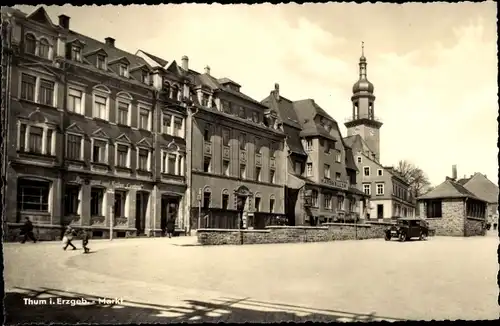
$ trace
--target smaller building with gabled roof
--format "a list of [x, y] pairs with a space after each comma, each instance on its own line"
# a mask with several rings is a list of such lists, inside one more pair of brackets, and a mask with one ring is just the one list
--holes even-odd
[[487, 202], [468, 190], [453, 178], [446, 177], [445, 181], [426, 194], [418, 198], [420, 217], [425, 219], [433, 229], [435, 229], [436, 235], [453, 236], [468, 236], [485, 235], [486, 214]]

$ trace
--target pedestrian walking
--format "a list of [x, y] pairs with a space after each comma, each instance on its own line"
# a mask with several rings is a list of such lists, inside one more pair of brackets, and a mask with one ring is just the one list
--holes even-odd
[[70, 227], [72, 226], [67, 226], [66, 230], [64, 234], [63, 240], [63, 244], [65, 244], [65, 245], [62, 250], [66, 250], [68, 246], [72, 246], [72, 250], [76, 250], [76, 248], [71, 242], [76, 234], [75, 230]]
[[166, 226], [166, 231], [169, 238], [174, 234], [175, 228], [175, 219], [173, 218], [171, 218], [167, 221]]
[[27, 216], [24, 224], [21, 228], [20, 236], [21, 235], [23, 235], [24, 236], [22, 241], [21, 242], [21, 243], [25, 243], [28, 238], [34, 242], [35, 243], [38, 241], [36, 240], [33, 232], [33, 228], [34, 228], [32, 223]]
[[82, 230], [81, 235], [82, 242], [82, 246], [84, 250], [84, 254], [89, 253], [90, 249], [87, 246], [89, 242], [89, 235], [87, 231], [86, 230]]

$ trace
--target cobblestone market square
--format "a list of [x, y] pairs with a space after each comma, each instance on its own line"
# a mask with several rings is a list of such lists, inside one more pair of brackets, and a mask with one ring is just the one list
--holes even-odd
[[[93, 242], [91, 254], [83, 255], [81, 250], [63, 252], [59, 243], [21, 244], [5, 244], [5, 271], [7, 324], [27, 322], [94, 322], [103, 323], [164, 322], [225, 322], [330, 321], [387, 320], [497, 319], [498, 315], [496, 275], [498, 270], [496, 261], [497, 235], [491, 233], [484, 237], [465, 238], [435, 237], [425, 241], [396, 242], [379, 239], [358, 241], [342, 241], [322, 243], [231, 246], [196, 246], [193, 237], [100, 241]], [[83, 299], [96, 302], [79, 305], [35, 303], [51, 297], [67, 300]], [[109, 304], [99, 303], [98, 299], [108, 299]], [[32, 304], [24, 304], [27, 298], [32, 299]]]

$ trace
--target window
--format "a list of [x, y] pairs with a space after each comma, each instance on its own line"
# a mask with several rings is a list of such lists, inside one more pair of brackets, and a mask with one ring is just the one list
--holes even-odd
[[99, 118], [105, 120], [107, 120], [107, 97], [102, 96], [94, 94], [94, 111], [93, 113], [94, 117]]
[[48, 129], [47, 132], [47, 137], [46, 150], [46, 154], [48, 155], [52, 155], [52, 142], [53, 132], [55, 132], [51, 129]]
[[100, 188], [93, 187], [92, 189], [91, 187], [91, 202], [90, 200], [91, 208], [91, 216], [104, 216], [104, 212], [102, 210], [104, 195], [104, 189]]
[[254, 201], [255, 207], [255, 211], [258, 212], [260, 211], [261, 202], [261, 198], [259, 197], [255, 197], [255, 203]]
[[174, 154], [168, 154], [167, 160], [167, 164], [166, 171], [168, 174], [175, 174], [176, 160], [176, 155]]
[[275, 199], [273, 198], [271, 198], [269, 202], [269, 211], [270, 213], [274, 213]]
[[307, 151], [311, 151], [313, 148], [313, 143], [312, 139], [307, 139], [305, 145], [306, 143], [306, 149]]
[[431, 200], [426, 202], [427, 206], [426, 208], [427, 218], [438, 218], [442, 217], [442, 204], [441, 200]]
[[204, 162], [203, 171], [206, 172], [211, 172], [211, 158], [207, 156], [204, 157]]
[[54, 102], [54, 87], [55, 83], [47, 80], [41, 79], [40, 84], [39, 103], [46, 105], [48, 105], [53, 106]]
[[208, 208], [210, 207], [211, 199], [211, 192], [207, 191], [204, 191], [203, 198], [203, 208]]
[[336, 163], [340, 163], [341, 161], [342, 156], [340, 151], [336, 151], [335, 156], [335, 161]]
[[240, 177], [241, 179], [245, 179], [246, 177], [246, 165], [244, 164], [240, 164]]
[[383, 174], [383, 170], [382, 169], [378, 169], [377, 171], [377, 175], [380, 176], [384, 175]]
[[308, 176], [312, 176], [313, 174], [313, 164], [311, 163], [307, 163], [306, 166], [307, 172], [306, 170], [306, 175]]
[[31, 34], [27, 34], [25, 38], [25, 52], [31, 54], [36, 54], [36, 38]]
[[240, 133], [239, 137], [239, 141], [240, 149], [242, 150], [246, 150], [246, 135], [244, 133]]
[[370, 167], [364, 167], [363, 172], [364, 170], [364, 176], [370, 176]]
[[81, 160], [82, 158], [82, 143], [83, 137], [80, 135], [68, 134], [67, 137], [67, 142], [66, 157], [71, 160]]
[[123, 77], [128, 77], [128, 65], [124, 63], [121, 63], [119, 66], [119, 75]]
[[126, 191], [119, 190], [115, 190], [114, 197], [114, 216], [117, 217], [124, 217], [126, 216], [125, 212], [126, 204], [126, 195], [127, 195]]
[[270, 170], [270, 174], [269, 181], [271, 183], [275, 183], [275, 170]]
[[207, 125], [204, 130], [204, 141], [207, 142], [211, 142], [210, 125]]
[[127, 145], [119, 144], [117, 146], [117, 155], [116, 166], [121, 167], [128, 167], [128, 160], [129, 148]]
[[332, 195], [330, 194], [324, 194], [324, 208], [327, 209], [332, 209]]
[[342, 196], [338, 196], [337, 199], [337, 210], [343, 211], [344, 209], [344, 197]]
[[39, 56], [46, 59], [49, 59], [50, 44], [49, 43], [46, 39], [41, 39], [39, 45]]
[[38, 154], [42, 154], [43, 146], [43, 129], [39, 127], [37, 127], [31, 126], [29, 130], [29, 152], [35, 153]]
[[260, 121], [258, 112], [253, 111], [252, 114], [252, 121], [255, 123], [259, 123]]
[[75, 45], [74, 44], [71, 48], [71, 59], [75, 61], [81, 61], [81, 48], [79, 46]]
[[80, 191], [80, 187], [77, 185], [66, 185], [64, 192], [64, 215], [67, 216], [79, 215], [79, 207], [80, 201], [79, 197]]
[[174, 135], [178, 137], [183, 137], [182, 130], [183, 123], [183, 119], [178, 117], [174, 117]]
[[222, 173], [225, 173], [223, 174], [228, 176], [230, 175], [229, 170], [229, 162], [228, 160], [224, 160], [222, 163]]
[[83, 97], [83, 95], [82, 91], [75, 89], [70, 87], [68, 90], [68, 104], [67, 108], [69, 112], [77, 113], [78, 114], [82, 114], [84, 113], [84, 109], [82, 101]]
[[360, 163], [362, 163], [362, 157], [360, 156], [357, 157], [357, 162]]
[[173, 86], [172, 91], [172, 99], [177, 100], [178, 100], [179, 92], [179, 90], [177, 86]]
[[226, 210], [228, 209], [229, 199], [229, 195], [227, 194], [222, 194], [222, 209]]
[[107, 161], [106, 152], [107, 154], [107, 143], [106, 141], [98, 140], [93, 140], [92, 157], [92, 161], [95, 163], [106, 163]]
[[183, 155], [178, 155], [177, 166], [177, 175], [184, 175], [184, 159]]
[[222, 131], [222, 135], [223, 145], [225, 146], [229, 146], [230, 138], [230, 130], [226, 128], [223, 128]]
[[26, 100], [33, 101], [35, 100], [36, 77], [26, 74], [22, 73], [21, 82], [21, 98]]
[[143, 83], [148, 84], [149, 82], [149, 73], [147, 71], [143, 70], [141, 72], [141, 79]]
[[256, 167], [255, 174], [255, 180], [257, 181], [261, 181], [261, 167]]
[[363, 186], [363, 190], [366, 195], [371, 195], [371, 185], [369, 184], [364, 184]]
[[163, 133], [170, 134], [171, 134], [171, 122], [172, 116], [169, 114], [163, 114], [162, 124], [163, 126]]
[[383, 195], [384, 193], [384, 184], [377, 184], [376, 187], [377, 191], [376, 189], [377, 193], [375, 194], [379, 195]]
[[209, 95], [205, 94], [202, 94], [201, 101], [202, 106], [207, 107], [209, 106]]
[[102, 70], [106, 70], [106, 56], [101, 54], [98, 54], [96, 60], [96, 64], [97, 68]]
[[128, 125], [129, 123], [129, 103], [119, 101], [118, 104], [118, 108], [117, 123], [123, 125]]
[[38, 181], [20, 178], [18, 181], [17, 197], [18, 209], [22, 211], [31, 211], [48, 212], [49, 208], [49, 203], [50, 183], [46, 181]]
[[330, 165], [326, 164], [324, 164], [324, 178], [326, 179], [330, 179]]
[[148, 165], [149, 157], [149, 150], [141, 148], [139, 148], [138, 156], [138, 166], [139, 170], [148, 171], [149, 169], [149, 163]]
[[261, 154], [261, 148], [262, 150], [261, 142], [262, 144], [261, 138], [257, 137], [255, 137], [255, 153], [257, 154]]
[[335, 180], [337, 181], [341, 181], [341, 173], [337, 173], [339, 172], [335, 173]]
[[327, 154], [331, 153], [330, 152], [330, 142], [327, 140], [325, 140], [324, 143], [324, 152]]
[[144, 108], [140, 108], [139, 111], [139, 129], [148, 130], [149, 130], [149, 117], [150, 113], [149, 109]]
[[319, 195], [317, 190], [312, 190], [311, 193], [311, 203], [312, 207], [318, 207], [318, 197]]
[[302, 174], [302, 162], [295, 162], [295, 168], [294, 166], [295, 174], [300, 175]]
[[245, 119], [246, 117], [246, 115], [245, 108], [240, 106], [239, 108], [238, 115], [240, 118]]

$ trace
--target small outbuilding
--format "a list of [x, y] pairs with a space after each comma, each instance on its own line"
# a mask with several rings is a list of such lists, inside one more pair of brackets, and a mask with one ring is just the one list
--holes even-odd
[[427, 221], [431, 229], [435, 229], [435, 235], [448, 236], [477, 236], [486, 234], [487, 202], [479, 198], [453, 179], [447, 177], [445, 181], [426, 194], [417, 199], [419, 207], [420, 217]]

